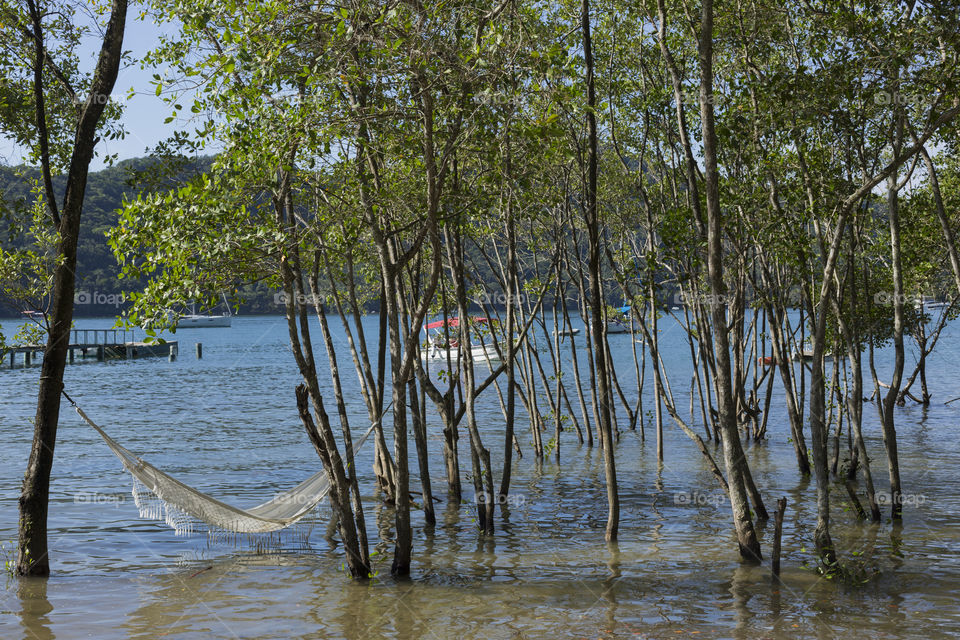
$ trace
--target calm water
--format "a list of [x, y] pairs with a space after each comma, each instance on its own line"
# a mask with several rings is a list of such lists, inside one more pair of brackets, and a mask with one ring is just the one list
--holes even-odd
[[[843, 558], [865, 557], [880, 572], [866, 586], [853, 590], [821, 579], [804, 565], [812, 562], [813, 485], [799, 480], [784, 420], [778, 379], [767, 443], [748, 446], [751, 465], [771, 513], [776, 497], [787, 496], [782, 585], [772, 587], [768, 569], [739, 566], [726, 504], [693, 443], [666, 422], [666, 464], [658, 470], [652, 436], [644, 443], [637, 432], [624, 431], [616, 453], [623, 506], [619, 545], [603, 543], [606, 509], [601, 451], [579, 446], [571, 429], [562, 434], [560, 461], [534, 462], [529, 430], [519, 432], [525, 455], [514, 467], [514, 494], [492, 541], [477, 536], [468, 481], [464, 504], [438, 504], [438, 526], [428, 529], [416, 511], [413, 577], [408, 582], [390, 579], [392, 516], [367, 489], [367, 520], [381, 578], [357, 585], [344, 574], [340, 550], [325, 540], [326, 516], [317, 521], [306, 549], [291, 544], [264, 555], [201, 536], [181, 538], [161, 523], [140, 519], [129, 493], [129, 478], [95, 433], [65, 407], [56, 453], [50, 514], [53, 577], [48, 581], [7, 579], [0, 600], [0, 638], [380, 638], [454, 638], [879, 637], [953, 637], [960, 633], [960, 455], [956, 440], [960, 419], [960, 403], [942, 404], [960, 394], [960, 381], [953, 374], [960, 350], [956, 325], [929, 364], [933, 402], [928, 410], [909, 406], [897, 412], [903, 483], [911, 499], [903, 528], [857, 524], [834, 491], [834, 537]], [[243, 507], [255, 505], [316, 471], [320, 463], [297, 418], [293, 390], [297, 380], [282, 317], [238, 317], [231, 329], [179, 330], [181, 359], [173, 363], [159, 359], [68, 365], [66, 389], [115, 438], [156, 465], [209, 494]], [[9, 552], [16, 535], [17, 497], [30, 441], [39, 368], [0, 371], [0, 538]], [[662, 332], [675, 392], [686, 391], [690, 378], [687, 348], [677, 327], [665, 321]], [[482, 395], [481, 425], [498, 470], [503, 426], [495, 393]], [[636, 395], [630, 336], [609, 337], [627, 396]], [[886, 471], [875, 411], [867, 409], [865, 427], [879, 489], [886, 490]], [[430, 423], [434, 491], [445, 498], [439, 423]], [[365, 427], [365, 415], [348, 358], [341, 367], [350, 386], [355, 434]], [[362, 451], [362, 486], [371, 487], [371, 450]], [[106, 327], [108, 320], [79, 320], [78, 327]], [[202, 340], [205, 358], [197, 361], [192, 346]], [[760, 533], [768, 553], [772, 523]]]

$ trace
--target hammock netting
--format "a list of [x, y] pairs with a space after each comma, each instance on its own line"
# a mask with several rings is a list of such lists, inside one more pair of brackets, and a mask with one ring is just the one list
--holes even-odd
[[[255, 507], [244, 509], [232, 506], [183, 483], [150, 464], [114, 440], [79, 408], [75, 407], [81, 418], [99, 434], [133, 478], [133, 497], [141, 517], [165, 522], [179, 535], [205, 532], [212, 535], [251, 534], [268, 534], [281, 531], [299, 523], [310, 514], [329, 493], [330, 481], [325, 470], [316, 473], [294, 487]], [[357, 453], [374, 429], [374, 424], [364, 435], [353, 443], [353, 453]]]

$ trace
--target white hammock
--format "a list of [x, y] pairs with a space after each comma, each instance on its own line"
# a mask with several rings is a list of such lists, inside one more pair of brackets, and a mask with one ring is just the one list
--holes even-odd
[[[213, 531], [253, 534], [268, 533], [281, 530], [297, 523], [310, 513], [329, 493], [330, 482], [325, 470], [316, 473], [291, 489], [262, 504], [246, 510], [226, 504], [179, 481], [148, 463], [115, 441], [99, 426], [90, 419], [78, 406], [74, 405], [77, 412], [86, 423], [96, 430], [134, 479], [133, 496], [141, 517], [164, 521], [180, 535], [186, 535], [204, 528]], [[355, 455], [375, 428], [375, 424], [352, 446]]]

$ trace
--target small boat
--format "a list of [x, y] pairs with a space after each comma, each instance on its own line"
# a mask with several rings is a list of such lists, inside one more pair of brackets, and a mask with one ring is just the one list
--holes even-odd
[[609, 321], [607, 324], [607, 335], [616, 334], [622, 334], [631, 332], [629, 326], [617, 321]]
[[580, 329], [575, 327], [565, 328], [566, 329], [553, 330], [553, 335], [558, 336], [574, 336], [580, 334]]
[[[435, 321], [424, 326], [424, 332], [429, 336], [422, 346], [421, 353], [421, 359], [445, 362], [455, 362], [464, 359], [464, 354], [458, 341], [458, 335], [450, 335], [449, 329], [459, 328], [460, 320], [457, 316], [446, 320]], [[479, 341], [470, 344], [470, 353], [474, 362], [487, 362], [500, 361], [501, 357], [493, 343], [483, 339], [491, 334], [489, 319], [481, 317], [471, 318], [471, 323], [480, 329], [472, 335], [474, 339], [479, 337]]]
[[622, 306], [614, 310], [615, 312], [608, 315], [608, 319], [606, 325], [606, 331], [608, 335], [613, 334], [617, 334], [630, 333], [632, 328], [631, 306]]
[[228, 313], [221, 315], [190, 314], [182, 316], [177, 320], [177, 328], [223, 328], [230, 327], [232, 323], [232, 316]]
[[[424, 348], [421, 352], [421, 358], [425, 360], [435, 360], [443, 362], [449, 361], [454, 362], [464, 359], [458, 344], [454, 340], [449, 346], [445, 347], [431, 343]], [[472, 344], [470, 350], [471, 355], [474, 362], [500, 361], [501, 357], [496, 351], [495, 347], [491, 344]]]
[[950, 307], [951, 302], [940, 301], [930, 296], [922, 296], [919, 303], [915, 306], [925, 312], [942, 310]]
[[[800, 361], [809, 362], [813, 360], [814, 353], [812, 349], [806, 349], [802, 351], [798, 350], [793, 353], [793, 361]], [[826, 351], [823, 356], [825, 361], [833, 360], [833, 352]]]
[[224, 303], [225, 309], [224, 313], [215, 315], [209, 314], [196, 314], [195, 305], [191, 305], [191, 313], [178, 317], [176, 325], [177, 328], [223, 328], [231, 327], [232, 321], [229, 305], [224, 295]]

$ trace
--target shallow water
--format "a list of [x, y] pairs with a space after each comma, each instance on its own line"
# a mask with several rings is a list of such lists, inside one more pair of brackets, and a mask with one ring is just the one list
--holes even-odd
[[[410, 581], [390, 579], [392, 515], [372, 494], [369, 448], [360, 455], [361, 485], [367, 487], [366, 512], [379, 577], [367, 584], [353, 583], [345, 574], [340, 550], [325, 539], [326, 516], [319, 517], [306, 549], [287, 541], [266, 554], [200, 536], [178, 537], [164, 524], [140, 519], [129, 493], [129, 479], [96, 434], [65, 406], [56, 453], [50, 516], [51, 580], [7, 580], [0, 599], [0, 638], [301, 638], [511, 638], [730, 637], [735, 638], [952, 637], [960, 633], [960, 454], [953, 438], [960, 424], [960, 403], [942, 404], [960, 393], [952, 365], [960, 354], [955, 325], [930, 363], [932, 407], [899, 409], [898, 424], [903, 484], [908, 497], [904, 526], [858, 524], [834, 490], [833, 536], [842, 557], [868, 565], [869, 583], [857, 589], [831, 583], [812, 572], [813, 484], [799, 480], [776, 386], [768, 442], [748, 446], [747, 455], [771, 512], [777, 497], [787, 496], [782, 583], [772, 583], [768, 570], [738, 564], [728, 507], [695, 446], [671, 424], [665, 423], [665, 465], [657, 469], [653, 433], [623, 430], [617, 452], [622, 514], [618, 546], [603, 543], [606, 508], [601, 451], [577, 445], [572, 428], [562, 434], [559, 459], [535, 463], [528, 429], [519, 433], [525, 456], [515, 464], [512, 501], [497, 516], [497, 536], [484, 540], [476, 532], [469, 481], [463, 504], [437, 504], [437, 527], [425, 528], [420, 512], [414, 512], [414, 567]], [[319, 462], [297, 419], [293, 391], [297, 378], [282, 317], [237, 317], [231, 330], [179, 330], [180, 359], [173, 364], [161, 359], [79, 364], [67, 367], [67, 391], [119, 441], [159, 467], [203, 491], [240, 506], [257, 504], [319, 469]], [[30, 440], [39, 368], [0, 371], [0, 475], [0, 537], [8, 551], [16, 535], [17, 495]], [[678, 329], [665, 321], [662, 333], [680, 408], [689, 382], [688, 352]], [[483, 394], [479, 421], [498, 470], [503, 425], [495, 393]], [[625, 393], [636, 395], [629, 335], [609, 337]], [[884, 457], [875, 412], [867, 408], [865, 427], [878, 489], [886, 490]], [[433, 491], [445, 499], [439, 423], [430, 423]], [[348, 358], [340, 368], [355, 400], [350, 407], [355, 434], [366, 426]], [[79, 327], [105, 327], [109, 320], [78, 320]], [[760, 529], [768, 553], [773, 523]], [[196, 360], [192, 346], [202, 340], [205, 358]]]

